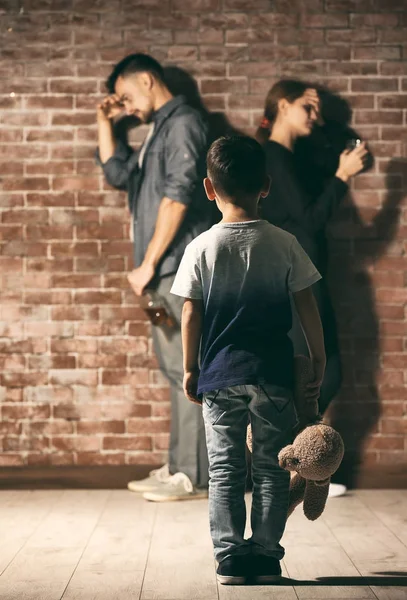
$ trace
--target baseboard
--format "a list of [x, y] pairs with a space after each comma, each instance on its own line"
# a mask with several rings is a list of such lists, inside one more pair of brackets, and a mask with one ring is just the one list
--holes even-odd
[[[9, 467], [0, 469], [0, 489], [118, 489], [126, 489], [128, 481], [146, 477], [149, 471], [154, 467], [150, 465], [124, 465], [122, 466], [95, 466], [35, 467]], [[407, 489], [407, 469], [405, 465], [380, 466], [362, 468], [356, 478], [356, 489]]]
[[149, 465], [123, 465], [121, 466], [74, 466], [52, 467], [7, 467], [0, 469], [0, 489], [73, 489], [77, 488], [84, 489], [125, 489], [129, 481], [146, 477], [151, 470], [156, 467]]

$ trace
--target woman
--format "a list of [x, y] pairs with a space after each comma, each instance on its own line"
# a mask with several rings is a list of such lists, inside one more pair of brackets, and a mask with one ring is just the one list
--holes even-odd
[[[334, 177], [327, 181], [315, 181], [315, 173], [312, 187], [308, 185], [310, 178], [308, 173], [307, 183], [304, 177], [304, 163], [298, 166], [293, 153], [295, 144], [299, 139], [310, 135], [316, 123], [320, 122], [320, 101], [317, 91], [302, 81], [282, 80], [272, 87], [266, 99], [264, 119], [256, 134], [257, 140], [264, 145], [271, 182], [270, 195], [262, 201], [261, 210], [263, 218], [295, 235], [324, 278], [313, 287], [318, 305], [324, 330], [327, 364], [319, 402], [321, 414], [325, 411], [329, 403], [338, 392], [341, 384], [341, 365], [335, 318], [325, 279], [327, 268], [327, 246], [325, 234], [325, 228], [334, 210], [347, 193], [349, 179], [363, 170], [369, 155], [364, 142], [352, 151], [345, 151], [340, 154], [338, 166]], [[293, 327], [290, 334], [296, 354], [308, 354], [308, 348], [297, 316], [293, 310]], [[308, 193], [311, 188], [320, 192], [315, 195]]]

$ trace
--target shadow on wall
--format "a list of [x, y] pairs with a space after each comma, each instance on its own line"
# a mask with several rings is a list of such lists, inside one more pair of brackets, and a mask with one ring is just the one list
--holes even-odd
[[198, 85], [195, 79], [186, 71], [176, 66], [170, 66], [164, 67], [164, 74], [166, 83], [171, 92], [174, 96], [179, 95], [183, 95], [186, 97], [188, 104], [199, 111], [204, 114], [209, 124], [210, 136], [210, 143], [221, 136], [241, 133], [232, 127], [224, 113], [220, 112], [210, 112], [205, 106], [199, 91]]
[[[380, 373], [380, 339], [374, 287], [371, 274], [372, 268], [386, 254], [396, 235], [400, 212], [400, 204], [406, 193], [407, 175], [407, 160], [399, 156], [389, 162], [385, 176], [386, 195], [381, 208], [377, 210], [369, 224], [365, 224], [351, 194], [334, 217], [328, 232], [330, 251], [329, 285], [338, 323], [343, 369], [343, 383], [341, 391], [328, 410], [331, 423], [343, 436], [346, 450], [344, 460], [334, 480], [345, 484], [350, 488], [355, 487], [362, 455], [368, 436], [376, 430], [381, 412], [381, 405], [377, 380], [386, 385], [397, 385], [397, 381], [385, 381], [386, 374]], [[312, 156], [314, 161], [313, 168], [323, 172], [328, 178], [336, 172], [338, 156], [346, 146], [347, 139], [360, 136], [350, 128], [351, 109], [345, 100], [323, 88], [321, 92], [323, 106], [324, 128], [302, 143], [298, 155], [299, 159]], [[306, 178], [309, 191], [315, 193], [312, 189], [312, 168]], [[372, 156], [368, 169], [374, 164]], [[390, 264], [382, 270], [391, 270]]]

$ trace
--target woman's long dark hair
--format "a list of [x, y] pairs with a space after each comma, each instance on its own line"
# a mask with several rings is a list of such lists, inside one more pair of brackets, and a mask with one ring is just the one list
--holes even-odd
[[263, 145], [268, 141], [273, 125], [278, 113], [278, 104], [281, 99], [285, 99], [290, 103], [292, 103], [303, 95], [308, 88], [315, 87], [306, 82], [298, 80], [290, 80], [281, 80], [274, 84], [267, 95], [265, 104], [264, 117], [256, 132], [255, 137], [258, 142]]

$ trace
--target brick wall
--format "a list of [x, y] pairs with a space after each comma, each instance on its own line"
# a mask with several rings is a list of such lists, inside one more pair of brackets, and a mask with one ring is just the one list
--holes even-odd
[[[366, 465], [407, 464], [407, 300], [406, 213], [407, 69], [407, 5], [405, 0], [156, 0], [0, 0], [0, 75], [0, 162], [1, 183], [0, 248], [1, 303], [0, 328], [0, 466], [158, 463], [164, 460], [169, 426], [168, 391], [152, 354], [149, 326], [126, 283], [126, 275], [132, 264], [126, 198], [106, 185], [92, 158], [96, 141], [95, 106], [104, 91], [103, 82], [112, 64], [131, 51], [147, 51], [165, 63], [175, 63], [195, 77], [208, 109], [226, 113], [232, 124], [251, 133], [261, 116], [264, 96], [272, 83], [281, 76], [312, 78], [341, 93], [352, 106], [354, 127], [369, 140], [375, 156], [374, 169], [355, 180], [352, 193], [332, 224], [333, 286], [340, 327], [344, 366], [344, 389], [331, 414], [346, 438], [349, 454]], [[134, 141], [139, 142], [144, 132], [136, 129]]]

